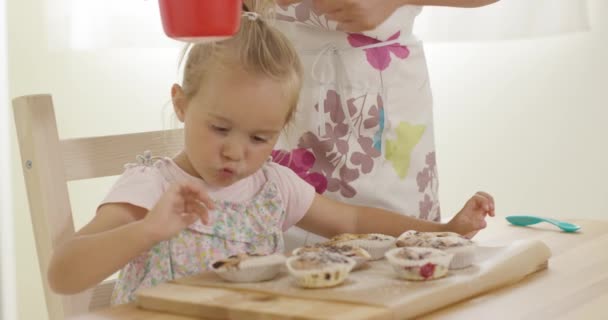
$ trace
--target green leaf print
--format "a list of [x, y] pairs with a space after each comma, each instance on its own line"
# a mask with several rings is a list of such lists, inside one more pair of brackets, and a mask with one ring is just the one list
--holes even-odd
[[409, 169], [411, 152], [419, 142], [426, 128], [426, 125], [413, 125], [405, 122], [401, 122], [396, 129], [396, 140], [387, 139], [386, 144], [386, 159], [392, 162], [393, 167], [401, 179], [404, 179], [407, 175]]

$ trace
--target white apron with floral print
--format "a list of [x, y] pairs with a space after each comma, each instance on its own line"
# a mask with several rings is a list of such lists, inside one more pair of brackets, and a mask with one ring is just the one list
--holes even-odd
[[285, 210], [275, 182], [268, 181], [249, 203], [221, 201], [215, 201], [216, 209], [209, 212], [211, 225], [207, 226], [198, 221], [194, 223], [170, 240], [161, 242], [145, 253], [133, 260], [121, 270], [112, 297], [112, 304], [118, 304], [130, 302], [135, 299], [135, 291], [141, 288], [151, 287], [170, 280], [199, 273], [209, 269], [212, 261], [226, 258], [231, 255], [241, 253], [250, 253], [267, 254], [283, 252], [284, 246], [281, 227], [285, 218]]
[[280, 142], [280, 148], [289, 150], [294, 157], [304, 154], [314, 154], [314, 162], [309, 169], [318, 175], [308, 181], [321, 193], [346, 202], [384, 208], [424, 219], [439, 221], [440, 217], [433, 125], [432, 100], [426, 63], [422, 44], [412, 33], [413, 21], [422, 9], [417, 6], [404, 6], [374, 31], [363, 34], [352, 34], [336, 31], [336, 24], [313, 10], [309, 0], [297, 4], [277, 8], [277, 27], [291, 39], [299, 52], [304, 66], [305, 80], [294, 124]]

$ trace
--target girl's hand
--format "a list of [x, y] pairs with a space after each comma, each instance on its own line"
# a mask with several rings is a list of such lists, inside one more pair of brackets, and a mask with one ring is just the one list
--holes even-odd
[[495, 216], [494, 205], [494, 199], [489, 193], [479, 191], [465, 203], [463, 209], [455, 215], [447, 225], [448, 230], [454, 232], [464, 235], [468, 238], [472, 238], [478, 231], [486, 227], [487, 224], [485, 220], [487, 215], [493, 217]]
[[214, 204], [205, 191], [200, 185], [187, 181], [189, 182], [181, 182], [171, 185], [152, 209], [147, 214], [143, 221], [147, 226], [155, 240], [160, 241], [168, 239], [174, 236], [189, 225], [200, 219], [204, 224], [208, 223], [208, 210], [213, 209]]
[[[388, 18], [402, 5], [400, 0], [312, 0], [313, 6], [317, 12], [321, 12], [329, 19], [338, 22], [338, 29], [347, 32], [360, 32], [374, 29]], [[303, 0], [277, 0], [278, 5], [287, 5], [300, 2]]]

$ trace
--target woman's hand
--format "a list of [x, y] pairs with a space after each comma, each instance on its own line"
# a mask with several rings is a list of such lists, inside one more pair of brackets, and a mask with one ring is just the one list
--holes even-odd
[[479, 191], [466, 202], [464, 206], [447, 224], [448, 230], [454, 232], [464, 235], [468, 238], [472, 238], [478, 231], [486, 227], [487, 224], [485, 220], [487, 215], [494, 217], [495, 213], [494, 199], [489, 193]]
[[[312, 0], [312, 4], [316, 11], [322, 13], [329, 19], [338, 22], [338, 29], [347, 32], [360, 32], [374, 29], [386, 20], [401, 6], [403, 1], [397, 0]], [[300, 2], [303, 0], [277, 0], [278, 5], [287, 5]]]
[[153, 208], [147, 214], [143, 222], [147, 225], [148, 229], [157, 241], [169, 239], [200, 218], [203, 223], [208, 223], [208, 210], [213, 209], [215, 205], [201, 186], [192, 182], [180, 182], [170, 186]]

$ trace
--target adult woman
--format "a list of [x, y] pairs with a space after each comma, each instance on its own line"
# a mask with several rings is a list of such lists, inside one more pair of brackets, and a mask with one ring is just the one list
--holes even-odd
[[304, 65], [305, 80], [294, 125], [285, 136], [282, 145], [286, 152], [275, 153], [275, 160], [290, 166], [316, 187], [318, 192], [343, 201], [378, 207], [425, 219], [439, 221], [440, 212], [433, 126], [432, 96], [422, 42], [413, 35], [412, 30], [415, 18], [425, 5], [472, 7], [490, 4], [497, 0], [277, 0], [276, 16], [279, 21], [277, 27], [294, 42]]

